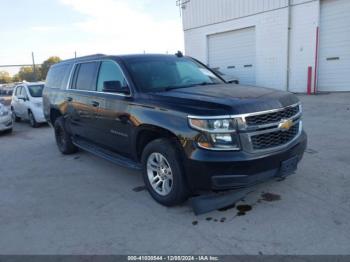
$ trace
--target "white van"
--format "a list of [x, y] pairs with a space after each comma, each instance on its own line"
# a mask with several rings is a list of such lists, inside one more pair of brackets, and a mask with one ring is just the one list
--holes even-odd
[[35, 83], [23, 83], [16, 86], [13, 92], [12, 100], [11, 104], [12, 116], [16, 122], [22, 120], [22, 119], [29, 120], [30, 125], [33, 127], [38, 127], [39, 124], [46, 122], [43, 111], [43, 100], [42, 95], [44, 87], [44, 82], [37, 82]]

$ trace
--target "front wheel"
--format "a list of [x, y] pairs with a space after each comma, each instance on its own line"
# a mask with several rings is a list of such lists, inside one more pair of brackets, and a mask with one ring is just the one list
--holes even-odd
[[149, 192], [154, 199], [161, 204], [167, 206], [172, 206], [180, 204], [188, 198], [189, 194], [187, 185], [184, 176], [183, 168], [181, 162], [179, 153], [174, 143], [167, 139], [157, 139], [148, 144], [144, 150], [142, 155], [143, 173], [143, 178]]
[[35, 119], [34, 114], [30, 111], [29, 110], [28, 116], [30, 125], [32, 126], [30, 127], [37, 128], [39, 126], [36, 120]]
[[21, 118], [17, 116], [13, 108], [11, 108], [12, 114], [12, 118], [14, 122], [20, 122], [21, 120]]

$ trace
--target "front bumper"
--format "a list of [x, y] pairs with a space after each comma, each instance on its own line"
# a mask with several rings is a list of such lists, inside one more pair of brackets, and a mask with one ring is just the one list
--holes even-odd
[[10, 113], [6, 116], [0, 116], [0, 131], [5, 131], [13, 128], [13, 124], [12, 119]]
[[295, 157], [300, 161], [302, 158], [307, 145], [307, 136], [304, 131], [294, 142], [284, 149], [271, 153], [257, 155], [241, 151], [237, 152], [219, 152], [197, 149], [186, 159], [185, 166], [188, 183], [192, 191], [211, 190], [227, 190], [248, 187], [258, 183], [263, 182], [272, 178], [281, 176], [281, 163]]

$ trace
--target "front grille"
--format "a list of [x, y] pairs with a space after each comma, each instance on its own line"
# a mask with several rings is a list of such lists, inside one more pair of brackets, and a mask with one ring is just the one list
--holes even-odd
[[298, 135], [299, 131], [300, 122], [291, 127], [288, 131], [278, 131], [252, 136], [251, 139], [254, 151], [255, 150], [260, 150], [272, 148], [276, 147], [281, 146], [291, 141]]
[[299, 105], [295, 106], [286, 108], [282, 110], [276, 112], [250, 116], [246, 117], [246, 122], [248, 126], [264, 125], [266, 124], [277, 123], [281, 121], [283, 119], [288, 119], [298, 114], [300, 110]]

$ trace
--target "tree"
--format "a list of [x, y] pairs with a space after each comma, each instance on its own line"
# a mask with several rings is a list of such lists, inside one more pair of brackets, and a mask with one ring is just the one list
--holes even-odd
[[41, 79], [41, 69], [40, 67], [36, 67], [35, 69], [35, 73], [34, 75], [33, 68], [34, 67], [28, 66], [24, 67], [21, 67], [19, 72], [18, 73], [18, 78], [22, 81], [24, 80], [29, 82], [33, 82], [37, 81]]
[[41, 66], [41, 79], [44, 80], [45, 80], [50, 67], [54, 64], [58, 63], [62, 60], [60, 58], [56, 56], [53, 56], [45, 60]]
[[18, 73], [16, 74], [12, 77], [12, 82], [16, 83], [17, 82], [21, 82], [22, 81]]
[[4, 71], [0, 71], [0, 84], [3, 84], [10, 83], [12, 79], [11, 78], [10, 74], [8, 72]]

